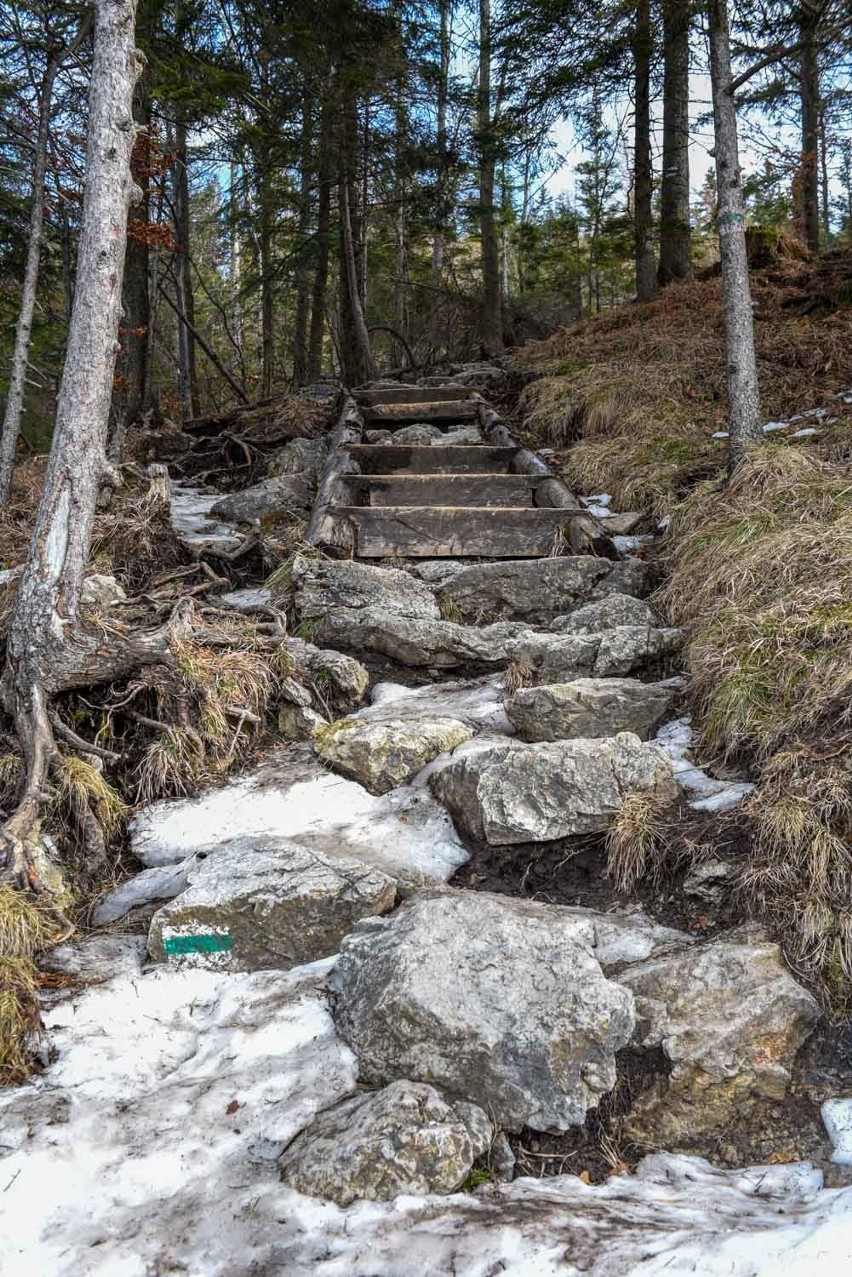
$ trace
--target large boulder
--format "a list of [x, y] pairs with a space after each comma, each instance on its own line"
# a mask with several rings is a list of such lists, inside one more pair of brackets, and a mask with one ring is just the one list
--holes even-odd
[[210, 512], [215, 517], [235, 523], [253, 523], [268, 515], [300, 515], [305, 513], [312, 503], [314, 486], [311, 476], [303, 473], [294, 475], [284, 475], [268, 478], [251, 487], [229, 495], [213, 505]]
[[619, 626], [600, 635], [599, 645], [592, 672], [597, 677], [608, 677], [625, 674], [648, 663], [658, 661], [679, 651], [683, 642], [683, 632], [675, 628], [648, 628], [644, 626]]
[[657, 620], [646, 602], [629, 594], [614, 592], [604, 597], [585, 604], [568, 614], [555, 617], [550, 628], [557, 632], [577, 634], [600, 633], [621, 626], [656, 628]]
[[[468, 626], [429, 617], [396, 614], [381, 606], [338, 608], [326, 614], [317, 626], [314, 636], [319, 642], [379, 653], [406, 665], [451, 668], [469, 663], [504, 664], [512, 659], [512, 640], [533, 633], [520, 623], [500, 623], [482, 627]], [[416, 582], [408, 573], [398, 573]]]
[[147, 945], [152, 958], [181, 966], [200, 966], [237, 971], [289, 968], [334, 954], [343, 936], [361, 919], [391, 909], [397, 892], [394, 879], [372, 866], [346, 856], [329, 856], [284, 839], [241, 838], [228, 843], [206, 859], [199, 859], [189, 872], [187, 889], [153, 916]]
[[300, 618], [324, 617], [339, 610], [377, 611], [380, 615], [439, 620], [439, 609], [431, 590], [407, 572], [397, 569], [377, 567], [355, 561], [336, 561], [299, 556], [294, 561], [292, 575], [295, 592], [295, 609]]
[[582, 678], [569, 683], [545, 685], [521, 689], [505, 701], [506, 714], [522, 739], [531, 742], [553, 741], [583, 737], [589, 738], [608, 737], [627, 730], [645, 738], [653, 726], [661, 720], [671, 702], [672, 688], [625, 678], [604, 679]]
[[473, 735], [472, 728], [457, 719], [441, 717], [409, 720], [391, 718], [379, 721], [343, 719], [317, 731], [314, 737], [314, 746], [319, 756], [336, 769], [360, 782], [373, 794], [383, 794], [408, 780], [439, 755], [452, 750]]
[[297, 638], [286, 638], [281, 645], [289, 654], [297, 670], [306, 673], [317, 687], [321, 689], [324, 700], [339, 708], [351, 708], [362, 701], [369, 687], [370, 677], [366, 668], [352, 657], [333, 649], [321, 649], [313, 644]]
[[451, 1104], [433, 1086], [401, 1079], [378, 1091], [359, 1094], [316, 1116], [278, 1160], [282, 1180], [303, 1194], [333, 1200], [343, 1207], [358, 1199], [391, 1200], [401, 1194], [451, 1193], [459, 1187], [468, 1174], [476, 1157], [487, 1152], [493, 1127], [485, 1112], [468, 1103]]
[[640, 1096], [627, 1121], [631, 1137], [670, 1147], [688, 1148], [693, 1140], [714, 1131], [722, 1133], [732, 1120], [745, 1115], [761, 1099], [780, 1100], [787, 1090], [793, 1059], [820, 1016], [817, 1001], [795, 981], [783, 963], [779, 947], [759, 936], [697, 945], [632, 966], [613, 977], [635, 995], [637, 1020], [635, 1043], [644, 1047], [662, 1047], [672, 1071]]
[[457, 824], [473, 838], [497, 846], [528, 842], [540, 842], [604, 831], [621, 808], [625, 797], [632, 792], [652, 790], [663, 798], [674, 798], [677, 793], [671, 762], [666, 753], [652, 744], [643, 744], [635, 734], [625, 732], [608, 739], [580, 739], [538, 744], [499, 743], [460, 757], [429, 778], [432, 792], [446, 805]]
[[615, 1053], [628, 1042], [634, 1024], [632, 998], [624, 988], [607, 980], [592, 952], [590, 922], [558, 907], [493, 895], [445, 890], [418, 892], [388, 919], [361, 923], [344, 941], [335, 975], [337, 1028], [359, 1058], [361, 1079], [377, 1084], [404, 1077], [426, 1082], [483, 1107], [495, 1122], [510, 1129], [564, 1130], [585, 1120], [585, 1112], [615, 1085]]
[[454, 575], [443, 588], [444, 597], [455, 607], [462, 621], [474, 622], [484, 615], [491, 621], [520, 618], [534, 623], [547, 621], [585, 599], [609, 572], [612, 565], [605, 559], [581, 555], [576, 556], [480, 563], [465, 567]]
[[327, 437], [321, 436], [315, 438], [297, 437], [285, 444], [283, 448], [274, 453], [267, 466], [268, 474], [272, 476], [297, 474], [306, 472], [315, 478], [324, 461], [328, 446]]

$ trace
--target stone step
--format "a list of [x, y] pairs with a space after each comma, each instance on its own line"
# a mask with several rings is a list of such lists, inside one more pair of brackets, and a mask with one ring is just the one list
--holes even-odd
[[363, 389], [355, 392], [355, 397], [358, 402], [370, 406], [407, 404], [412, 405], [437, 403], [472, 399], [478, 392], [472, 388], [450, 386], [440, 387], [417, 387], [401, 386], [396, 388]]
[[478, 416], [478, 404], [475, 400], [451, 398], [426, 403], [418, 402], [384, 403], [365, 408], [363, 412], [364, 421], [369, 426], [381, 426], [393, 423], [400, 425], [418, 423], [457, 423], [476, 420]]
[[356, 481], [355, 488], [363, 494], [363, 504], [372, 506], [505, 507], [533, 507], [535, 489], [542, 480], [539, 476], [504, 474], [426, 474], [384, 475], [366, 476]]
[[355, 528], [355, 553], [361, 558], [406, 557], [461, 557], [518, 558], [547, 556], [552, 549], [555, 537], [565, 525], [569, 517], [564, 510], [508, 507], [487, 508], [396, 506], [351, 506], [335, 508], [334, 513]]
[[405, 472], [413, 474], [507, 473], [518, 448], [509, 446], [471, 445], [442, 445], [351, 444], [346, 449], [363, 474], [387, 475]]

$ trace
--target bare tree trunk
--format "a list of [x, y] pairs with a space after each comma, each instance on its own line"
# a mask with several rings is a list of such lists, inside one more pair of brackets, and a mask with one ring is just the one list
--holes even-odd
[[53, 52], [49, 55], [40, 91], [40, 107], [32, 183], [32, 199], [26, 264], [8, 390], [0, 439], [0, 505], [8, 500], [20, 430], [30, 341], [36, 296], [43, 228], [45, 184], [53, 87], [57, 73], [64, 59], [78, 49], [89, 31], [91, 21], [87, 17], [68, 49]]
[[232, 294], [232, 309], [231, 320], [238, 349], [243, 382], [245, 386], [245, 350], [243, 328], [243, 311], [241, 294], [242, 282], [242, 268], [240, 228], [242, 205], [239, 192], [240, 172], [236, 159], [232, 158], [230, 165], [230, 192], [229, 196], [230, 210], [230, 282]]
[[[408, 255], [406, 213], [406, 163], [405, 146], [407, 130], [407, 118], [405, 102], [406, 83], [403, 69], [398, 76], [395, 109], [395, 168], [394, 179], [395, 215], [394, 306], [394, 326], [397, 332], [407, 339], [408, 333], [408, 304], [407, 287]], [[394, 365], [401, 364], [405, 356], [398, 345], [394, 347]], [[401, 49], [400, 57], [404, 69], [404, 55]]]
[[312, 148], [313, 114], [311, 95], [306, 84], [303, 97], [300, 166], [300, 175], [295, 276], [296, 280], [296, 302], [292, 348], [293, 356], [293, 384], [297, 388], [305, 384], [307, 377], [308, 347], [308, 327], [310, 307], [310, 258], [309, 235], [311, 215]]
[[482, 281], [483, 294], [481, 328], [483, 345], [490, 356], [499, 353], [503, 350], [499, 255], [495, 218], [495, 148], [491, 115], [491, 0], [479, 0], [479, 78], [477, 104], [477, 122], [479, 157], [479, 189]]
[[830, 182], [828, 166], [828, 156], [827, 105], [823, 101], [820, 105], [819, 120], [820, 173], [821, 183], [821, 207], [822, 229], [826, 246], [830, 245], [831, 237], [830, 192]]
[[663, 128], [659, 283], [662, 287], [674, 280], [689, 278], [692, 272], [691, 259], [689, 165], [689, 37], [691, 8], [690, 0], [663, 0], [664, 83]]
[[343, 108], [341, 114], [343, 131], [341, 152], [339, 158], [340, 268], [340, 323], [341, 357], [344, 380], [348, 386], [354, 386], [375, 378], [378, 374], [371, 347], [362, 298], [360, 266], [364, 263], [359, 257], [361, 223], [353, 214], [353, 206], [357, 207], [357, 169], [358, 123], [354, 88], [350, 85], [344, 88]]
[[201, 415], [197, 381], [194, 329], [194, 298], [190, 260], [190, 228], [187, 129], [184, 121], [179, 121], [176, 126], [175, 211], [177, 239], [177, 250], [175, 256], [175, 274], [177, 286], [177, 304], [180, 315], [186, 318], [178, 323], [179, 389], [183, 413], [187, 418]]
[[723, 300], [726, 327], [729, 406], [729, 465], [732, 471], [748, 451], [762, 443], [758, 382], [745, 234], [745, 219], [739, 160], [736, 113], [732, 82], [727, 0], [708, 0], [711, 69]]
[[[437, 291], [441, 285], [445, 246], [444, 233], [446, 189], [447, 143], [447, 118], [450, 54], [449, 15], [451, 0], [439, 0], [439, 55], [437, 97], [436, 168], [436, 199], [438, 226], [433, 236], [431, 264], [431, 287]], [[434, 329], [436, 297], [433, 297], [433, 342], [435, 338]]]
[[637, 300], [644, 303], [657, 297], [656, 265], [651, 235], [653, 218], [652, 209], [653, 179], [651, 149], [650, 81], [653, 43], [650, 20], [650, 0], [637, 0], [634, 39], [635, 92], [634, 157], [634, 244]]
[[270, 185], [269, 158], [264, 154], [259, 176], [260, 233], [259, 238], [259, 255], [261, 294], [261, 384], [263, 396], [269, 396], [272, 392], [275, 376], [275, 351], [272, 246], [273, 214]]
[[29, 554], [21, 580], [7, 641], [6, 663], [0, 686], [3, 704], [14, 720], [27, 765], [26, 782], [21, 802], [0, 833], [8, 874], [20, 885], [38, 886], [31, 853], [38, 830], [46, 778], [56, 752], [47, 706], [52, 692], [79, 684], [83, 667], [96, 668], [104, 635], [90, 633], [77, 615], [100, 483], [110, 473], [105, 450], [121, 302], [127, 220], [132, 190], [130, 159], [135, 136], [132, 105], [133, 88], [141, 65], [134, 49], [135, 0], [95, 0], [95, 55], [92, 72], [87, 148], [87, 172], [74, 303], [48, 467]]
[[330, 238], [332, 166], [331, 161], [331, 128], [334, 105], [329, 91], [324, 97], [321, 111], [319, 149], [317, 169], [318, 191], [315, 266], [311, 305], [311, 317], [307, 373], [309, 382], [317, 380], [321, 374], [322, 365]]
[[820, 247], [818, 158], [820, 130], [820, 83], [817, 41], [817, 29], [820, 15], [817, 7], [806, 3], [799, 13], [799, 38], [801, 46], [799, 79], [801, 112], [801, 154], [795, 185], [798, 197], [798, 218], [801, 235], [811, 252], [818, 253]]

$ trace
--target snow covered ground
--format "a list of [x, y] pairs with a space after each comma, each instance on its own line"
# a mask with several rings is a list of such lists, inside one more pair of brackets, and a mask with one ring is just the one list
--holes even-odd
[[335, 1036], [322, 989], [330, 962], [289, 972], [228, 975], [198, 970], [123, 976], [75, 995], [47, 1014], [56, 1059], [41, 1078], [0, 1096], [0, 1274], [7, 1277], [312, 1277], [486, 1277], [497, 1272], [515, 1277], [674, 1277], [834, 1277], [852, 1266], [852, 1190], [822, 1190], [820, 1173], [803, 1164], [722, 1172], [695, 1158], [654, 1154], [637, 1171], [592, 1188], [573, 1176], [482, 1187], [474, 1193], [361, 1204], [344, 1209], [296, 1193], [279, 1183], [275, 1158], [318, 1109], [334, 1104], [356, 1086], [353, 1055]]

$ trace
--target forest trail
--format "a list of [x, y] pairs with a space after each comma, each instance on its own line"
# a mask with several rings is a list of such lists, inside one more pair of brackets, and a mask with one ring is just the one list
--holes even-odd
[[546, 557], [560, 548], [566, 523], [575, 520], [570, 538], [601, 537], [601, 530], [541, 457], [525, 448], [501, 421], [497, 412], [480, 394], [448, 380], [428, 387], [395, 384], [361, 389], [348, 396], [319, 489], [308, 540], [321, 549], [366, 560], [400, 557], [512, 559]]

